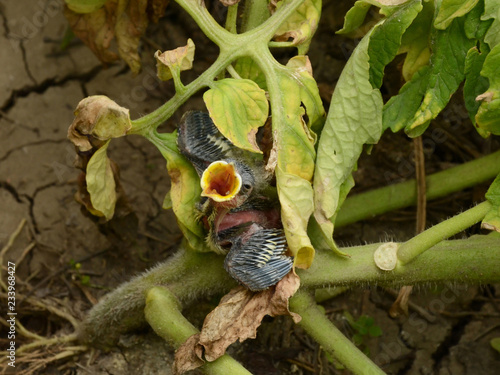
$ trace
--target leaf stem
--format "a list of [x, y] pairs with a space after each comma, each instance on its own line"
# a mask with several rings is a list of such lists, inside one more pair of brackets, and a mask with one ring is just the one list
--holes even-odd
[[401, 245], [398, 251], [398, 258], [401, 264], [409, 263], [422, 253], [438, 243], [466, 229], [482, 220], [490, 209], [491, 205], [487, 200], [470, 209], [462, 213], [440, 223], [428, 229]]
[[238, 33], [237, 32], [237, 28], [236, 26], [237, 22], [238, 8], [239, 2], [228, 7], [225, 25], [225, 29], [231, 33], [234, 34]]
[[218, 74], [222, 71], [233, 61], [239, 57], [246, 56], [255, 56], [255, 50], [262, 46], [270, 53], [267, 48], [267, 44], [281, 24], [287, 19], [304, 0], [287, 0], [269, 19], [259, 26], [243, 34], [232, 34], [219, 25], [212, 17], [205, 7], [201, 6], [198, 0], [176, 0], [193, 18], [207, 37], [220, 47], [220, 53], [216, 61], [199, 77], [174, 95], [171, 99], [151, 113], [140, 118], [132, 121], [132, 128], [128, 134], [139, 134], [143, 135], [155, 129], [165, 121], [188, 99], [195, 93], [201, 89], [208, 86]]
[[[415, 205], [417, 200], [417, 186], [415, 180], [410, 180], [405, 182], [391, 185], [363, 193], [348, 197], [342, 206], [335, 222], [335, 227], [338, 228], [362, 220], [371, 218], [384, 213], [410, 206]], [[436, 199], [492, 179], [500, 173], [500, 150], [489, 155], [431, 175], [426, 178], [427, 189], [426, 193], [428, 200]]]
[[318, 307], [310, 293], [300, 292], [290, 299], [290, 306], [291, 310], [301, 315], [302, 319], [299, 325], [322, 346], [322, 348], [328, 352], [342, 363], [346, 367], [355, 374], [385, 374], [381, 369], [355, 346], [325, 315]]

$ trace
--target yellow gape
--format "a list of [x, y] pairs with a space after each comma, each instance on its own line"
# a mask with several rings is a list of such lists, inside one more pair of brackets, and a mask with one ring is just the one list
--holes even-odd
[[233, 164], [225, 161], [215, 161], [208, 166], [203, 173], [201, 179], [202, 196], [208, 197], [217, 202], [225, 202], [233, 199], [240, 191], [242, 184], [242, 180], [240, 175], [236, 170]]

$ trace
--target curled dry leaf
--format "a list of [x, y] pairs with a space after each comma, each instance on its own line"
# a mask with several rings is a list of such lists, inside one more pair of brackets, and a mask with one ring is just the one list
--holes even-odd
[[288, 310], [288, 300], [299, 289], [300, 279], [294, 272], [290, 272], [279, 282], [274, 286], [264, 291], [255, 293], [243, 287], [235, 288], [222, 298], [218, 306], [206, 317], [200, 334], [192, 336], [179, 349], [175, 361], [174, 368], [180, 368], [193, 369], [195, 365], [202, 366], [199, 362], [200, 355], [200, 349], [204, 349], [204, 356], [207, 361], [211, 362], [224, 355], [227, 347], [238, 340], [242, 342], [248, 338], [255, 338], [257, 329], [265, 315], [275, 316], [282, 315], [290, 315], [296, 324], [301, 320], [301, 316]]
[[179, 47], [173, 50], [163, 52], [157, 51], [154, 56], [157, 61], [157, 75], [160, 80], [165, 81], [170, 80], [174, 74], [178, 75], [180, 71], [188, 70], [192, 68], [192, 64], [194, 59], [195, 46], [192, 40], [188, 39], [186, 46]]
[[94, 146], [94, 140], [104, 141], [125, 135], [132, 126], [128, 109], [120, 106], [106, 96], [98, 95], [85, 98], [80, 101], [75, 111], [75, 118], [68, 130], [68, 138], [77, 148], [81, 152], [90, 151]]

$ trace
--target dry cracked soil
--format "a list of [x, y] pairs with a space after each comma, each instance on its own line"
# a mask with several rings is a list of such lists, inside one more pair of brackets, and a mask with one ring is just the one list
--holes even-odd
[[[152, 111], [173, 95], [172, 84], [157, 82], [153, 54], [159, 45], [163, 51], [182, 45], [191, 36], [197, 45], [196, 69], [186, 75], [192, 80], [215, 59], [217, 51], [192, 24], [187, 15], [173, 4], [159, 24], [153, 25], [141, 44], [143, 70], [134, 77], [122, 62], [104, 67], [82, 43], [75, 39], [64, 49], [60, 48], [67, 26], [59, 0], [8, 0], [0, 3], [0, 204], [0, 248], [8, 247], [3, 257], [2, 268], [10, 261], [16, 263], [17, 294], [17, 318], [28, 331], [44, 337], [69, 334], [88, 309], [108, 291], [172, 254], [181, 238], [173, 213], [162, 209], [162, 202], [170, 186], [164, 160], [157, 150], [141, 137], [128, 137], [111, 143], [110, 155], [119, 165], [124, 188], [133, 212], [116, 227], [103, 225], [83, 214], [80, 206], [75, 200], [78, 172], [73, 166], [75, 151], [65, 136], [77, 103], [87, 95], [104, 94], [131, 109], [132, 119]], [[500, 355], [489, 346], [490, 339], [500, 335], [500, 296], [496, 285], [469, 286], [451, 285], [424, 285], [415, 290], [411, 300], [409, 317], [390, 318], [388, 312], [397, 291], [375, 287], [359, 286], [323, 303], [328, 315], [347, 336], [355, 335], [345, 318], [346, 311], [356, 318], [370, 316], [383, 332], [379, 337], [364, 337], [361, 347], [389, 374], [496, 374], [500, 365]], [[19, 358], [15, 370], [1, 362], [0, 373], [34, 374], [169, 374], [174, 350], [146, 329], [123, 337], [115, 348], [108, 352], [79, 350], [77, 346], [52, 346]], [[326, 355], [319, 346], [288, 318], [265, 319], [257, 339], [233, 346], [229, 352], [255, 374], [348, 374]], [[400, 135], [387, 135], [360, 164], [356, 177], [358, 191], [413, 177], [413, 172], [401, 160], [411, 160], [411, 141]], [[332, 36], [343, 15], [327, 13], [332, 2], [327, 1], [320, 30], [311, 48], [311, 60], [326, 104], [353, 44], [348, 40]], [[489, 152], [499, 145], [471, 133], [465, 115], [452, 120], [461, 121], [459, 131], [449, 134], [450, 141], [426, 151], [427, 172], [431, 173]], [[349, 227], [339, 232], [337, 240], [346, 246], [390, 238], [403, 240], [412, 236], [415, 229], [415, 208], [409, 208]], [[477, 197], [484, 193], [485, 185], [428, 204], [428, 226], [469, 206]], [[218, 301], [201, 300], [185, 312], [198, 325]], [[202, 109], [203, 103], [199, 95], [185, 104], [162, 128], [170, 132], [186, 109]], [[2, 293], [0, 349], [5, 350], [8, 343], [5, 323], [6, 299]], [[16, 342], [18, 347], [33, 338], [20, 333]]]

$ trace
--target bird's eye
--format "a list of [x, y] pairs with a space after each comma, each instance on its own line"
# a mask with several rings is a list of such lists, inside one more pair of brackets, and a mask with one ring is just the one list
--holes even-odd
[[245, 190], [249, 190], [253, 187], [249, 184], [244, 184], [243, 187]]

